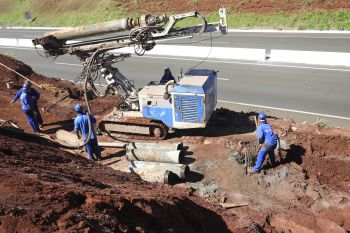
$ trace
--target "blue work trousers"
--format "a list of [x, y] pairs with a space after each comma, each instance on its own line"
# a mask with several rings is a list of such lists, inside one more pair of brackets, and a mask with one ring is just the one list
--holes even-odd
[[34, 104], [33, 110], [37, 120], [37, 123], [41, 125], [43, 124], [43, 120], [41, 115], [37, 104]]
[[93, 154], [95, 154], [97, 159], [101, 158], [101, 154], [100, 149], [98, 145], [98, 142], [96, 138], [92, 139], [90, 139], [88, 143], [85, 146], [85, 148], [88, 154], [90, 160], [94, 160], [94, 158]]
[[254, 167], [253, 168], [254, 171], [256, 172], [260, 170], [264, 162], [265, 158], [268, 153], [269, 157], [269, 158], [271, 165], [274, 165], [275, 163], [275, 155], [274, 150], [277, 146], [277, 144], [272, 145], [264, 144], [261, 149], [260, 149], [258, 154], [256, 163]]
[[33, 111], [31, 110], [25, 110], [24, 112], [26, 116], [28, 121], [34, 132], [40, 132], [40, 130], [38, 124], [37, 119]]

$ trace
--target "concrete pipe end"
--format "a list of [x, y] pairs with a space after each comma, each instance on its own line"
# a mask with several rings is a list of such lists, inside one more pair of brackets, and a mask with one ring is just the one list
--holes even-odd
[[176, 183], [177, 181], [178, 183], [178, 176], [174, 173], [168, 170], [166, 170], [166, 172], [164, 174], [164, 184], [167, 184], [172, 185]]
[[181, 142], [177, 144], [177, 150], [183, 150], [184, 147], [182, 142]]
[[178, 161], [179, 164], [183, 164], [184, 163], [185, 155], [184, 151], [180, 150], [181, 151], [177, 151], [179, 152]]
[[181, 167], [180, 174], [180, 178], [182, 179], [186, 179], [184, 178], [188, 177], [189, 173], [190, 173], [190, 169], [188, 165], [185, 165]]

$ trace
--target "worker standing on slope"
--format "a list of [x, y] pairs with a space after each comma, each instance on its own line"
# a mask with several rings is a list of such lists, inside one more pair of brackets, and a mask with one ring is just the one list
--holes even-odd
[[[81, 133], [84, 142], [86, 142], [89, 132], [89, 127], [88, 118], [87, 114], [83, 113], [83, 108], [80, 104], [76, 104], [74, 108], [75, 110], [78, 114], [74, 121], [74, 131], [76, 132], [77, 136], [79, 139], [81, 138], [80, 133]], [[101, 160], [102, 159], [101, 154], [96, 135], [94, 127], [96, 120], [94, 116], [90, 115], [91, 127], [91, 133], [89, 141], [85, 146], [87, 152], [90, 160], [94, 161], [97, 159], [97, 160]], [[93, 154], [97, 155], [96, 156], [96, 159], [94, 158]]]
[[[30, 85], [26, 82], [23, 86], [22, 90], [19, 97], [21, 101], [22, 109], [25, 114], [30, 125], [35, 133], [40, 133], [41, 131], [39, 128], [38, 121], [35, 112], [35, 107], [34, 102], [32, 96], [30, 92]], [[15, 100], [14, 98], [13, 103]], [[17, 96], [16, 94], [15, 98]]]
[[175, 78], [173, 76], [169, 67], [166, 67], [164, 70], [164, 74], [161, 79], [160, 82], [161, 83], [165, 84], [166, 83], [169, 81], [174, 81], [175, 83]]
[[31, 85], [30, 81], [26, 81], [23, 86], [16, 94], [11, 102], [12, 103], [16, 102], [21, 96], [21, 93], [22, 95], [24, 89], [28, 89], [29, 90], [28, 95], [31, 97], [33, 106], [33, 112], [37, 120], [37, 122], [39, 126], [39, 128], [41, 128], [43, 124], [43, 120], [40, 113], [38, 106], [38, 101], [40, 97], [40, 95], [35, 89], [31, 87]]
[[253, 173], [258, 173], [260, 170], [267, 154], [269, 155], [269, 159], [272, 167], [275, 163], [275, 157], [274, 150], [277, 146], [277, 138], [273, 131], [271, 125], [267, 123], [266, 118], [266, 114], [264, 113], [259, 113], [258, 120], [259, 118], [259, 124], [257, 128], [257, 134], [258, 140], [260, 147], [260, 149], [258, 153], [257, 160], [255, 166], [248, 172]]

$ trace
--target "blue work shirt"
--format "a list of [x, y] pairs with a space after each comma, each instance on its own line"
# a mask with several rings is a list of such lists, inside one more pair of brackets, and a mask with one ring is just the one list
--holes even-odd
[[169, 81], [175, 81], [175, 78], [171, 75], [168, 76], [164, 75], [163, 75], [160, 81], [162, 83], [167, 83]]
[[[40, 97], [40, 95], [34, 88], [30, 88], [28, 95], [31, 97], [35, 104], [39, 99]], [[21, 87], [13, 98], [13, 102], [17, 101], [20, 97], [23, 92], [24, 88], [22, 86], [22, 89]]]
[[[74, 123], [74, 131], [80, 132], [81, 133], [84, 140], [85, 141], [87, 136], [88, 136], [89, 131], [89, 127], [87, 115], [82, 113], [78, 113], [78, 116], [75, 118]], [[96, 119], [94, 116], [90, 115], [91, 124], [92, 130], [91, 134], [90, 139], [95, 139], [96, 137], [95, 129], [94, 128], [94, 124], [96, 123]]]
[[20, 96], [21, 103], [22, 107], [22, 110], [25, 111], [33, 110], [34, 108], [34, 104], [32, 98], [29, 94], [30, 93], [27, 93], [23, 91], [21, 95]]
[[257, 132], [258, 140], [260, 144], [264, 143], [270, 145], [276, 145], [277, 143], [277, 138], [272, 129], [271, 125], [266, 122], [261, 122], [263, 123], [260, 123], [257, 129]]

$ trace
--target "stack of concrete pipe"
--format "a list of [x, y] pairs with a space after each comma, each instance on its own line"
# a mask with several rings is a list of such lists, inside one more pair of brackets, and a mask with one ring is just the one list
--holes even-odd
[[141, 176], [141, 178], [147, 181], [153, 182], [157, 182], [169, 184], [173, 184], [180, 179], [185, 179], [189, 172], [189, 166], [182, 164], [184, 157], [183, 147], [182, 143], [174, 143], [176, 144], [168, 143], [131, 143], [126, 146], [126, 157], [130, 162], [129, 169], [133, 172]]

